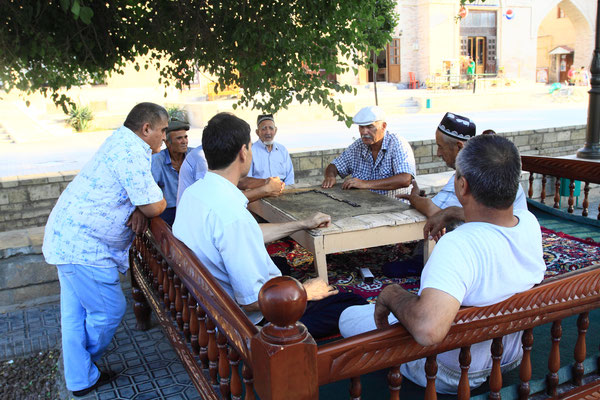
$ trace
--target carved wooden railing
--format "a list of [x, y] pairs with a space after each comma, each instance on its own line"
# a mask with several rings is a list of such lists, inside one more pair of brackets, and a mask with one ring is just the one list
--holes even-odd
[[[499, 399], [503, 381], [499, 363], [502, 357], [502, 336], [523, 330], [522, 342], [524, 353], [520, 369], [519, 399], [530, 397], [530, 381], [532, 376], [531, 353], [534, 340], [533, 327], [552, 322], [546, 391], [551, 397], [559, 393], [560, 343], [562, 332], [561, 320], [572, 315], [579, 315], [577, 322], [578, 338], [573, 349], [574, 359], [572, 384], [581, 389], [593, 377], [584, 375], [583, 363], [587, 355], [585, 340], [589, 323], [588, 312], [600, 307], [600, 266], [594, 266], [549, 280], [538, 286], [492, 306], [464, 308], [460, 310], [445, 340], [434, 346], [423, 347], [416, 343], [407, 331], [399, 325], [318, 346], [303, 326], [297, 323], [306, 305], [306, 297], [301, 286], [291, 278], [278, 277], [264, 285], [259, 296], [259, 306], [269, 324], [260, 329], [255, 327], [186, 246], [177, 240], [163, 221], [156, 217], [152, 222], [150, 231], [135, 240], [130, 253], [134, 306], [139, 329], [147, 329], [150, 325], [150, 309], [154, 310], [168, 337], [202, 397], [206, 399], [228, 398], [239, 399], [254, 399], [255, 391], [261, 399], [318, 399], [318, 386], [350, 378], [349, 399], [360, 399], [362, 390], [360, 375], [389, 367], [388, 382], [391, 399], [398, 399], [402, 380], [399, 368], [402, 363], [426, 357], [425, 370], [427, 384], [424, 397], [428, 400], [435, 399], [436, 354], [460, 347], [461, 376], [458, 399], [468, 399], [470, 395], [468, 376], [471, 345], [492, 338], [491, 351], [493, 366], [490, 378], [490, 398]], [[523, 156], [523, 170], [597, 183], [599, 175], [596, 165], [583, 168], [552, 159]]]
[[[521, 156], [522, 164], [522, 170], [530, 172], [529, 182], [528, 197], [531, 198], [534, 196], [534, 186], [535, 174], [542, 174], [541, 183], [541, 192], [539, 196], [541, 204], [545, 204], [547, 196], [552, 196], [553, 202], [553, 208], [559, 208], [560, 200], [560, 190], [561, 180], [556, 178], [564, 178], [568, 179], [569, 185], [569, 191], [567, 213], [574, 213], [574, 199], [575, 181], [581, 181], [585, 184], [583, 189], [584, 195], [582, 206], [582, 216], [586, 217], [589, 213], [589, 200], [590, 184], [600, 184], [600, 162], [596, 162], [572, 159], [535, 156]], [[546, 186], [548, 182], [549, 177], [555, 178], [554, 183], [554, 191], [548, 190]], [[600, 203], [598, 209], [598, 219], [600, 219]]]

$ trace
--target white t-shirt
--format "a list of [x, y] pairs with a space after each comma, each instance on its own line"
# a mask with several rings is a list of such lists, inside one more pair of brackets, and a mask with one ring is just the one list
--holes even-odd
[[[481, 222], [465, 223], [442, 237], [435, 247], [422, 273], [419, 294], [426, 288], [434, 288], [445, 292], [458, 300], [464, 306], [486, 306], [500, 302], [516, 294], [527, 290], [542, 281], [546, 267], [543, 256], [541, 229], [535, 216], [526, 210], [515, 210], [514, 215], [520, 220], [516, 226], [508, 228]], [[489, 374], [492, 362], [490, 354], [491, 339], [471, 346], [470, 385], [481, 384]], [[460, 348], [437, 355], [438, 364], [443, 374], [456, 380], [457, 385], [460, 377], [460, 368], [458, 359]], [[503, 365], [520, 359], [521, 353], [520, 339], [521, 331], [504, 337]]]

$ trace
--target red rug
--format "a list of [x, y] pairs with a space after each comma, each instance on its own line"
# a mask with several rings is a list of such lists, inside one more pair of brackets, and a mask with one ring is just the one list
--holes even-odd
[[[327, 256], [328, 269], [330, 282], [343, 292], [355, 292], [372, 303], [384, 287], [393, 283], [397, 283], [411, 292], [417, 292], [419, 285], [419, 276], [398, 279], [385, 277], [381, 272], [381, 266], [391, 260], [408, 258], [417, 242], [411, 242], [395, 245], [385, 246], [348, 252], [331, 254]], [[589, 266], [600, 262], [600, 244], [591, 240], [581, 239], [562, 233], [542, 228], [544, 259], [547, 265], [546, 278]], [[286, 257], [292, 271], [292, 276], [300, 281], [318, 276], [313, 267], [313, 255], [291, 239], [287, 239], [268, 244], [267, 249], [270, 255]], [[359, 272], [360, 267], [369, 267], [375, 278], [372, 284], [367, 284], [363, 282]]]

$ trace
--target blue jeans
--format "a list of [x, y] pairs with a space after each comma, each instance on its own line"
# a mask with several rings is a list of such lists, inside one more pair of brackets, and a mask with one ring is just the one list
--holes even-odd
[[121, 321], [126, 309], [126, 301], [121, 288], [117, 267], [103, 268], [73, 264], [63, 264], [57, 266], [61, 290], [61, 314], [62, 344], [64, 364], [64, 372], [67, 388], [72, 391], [82, 390], [94, 385], [99, 378], [100, 372], [94, 364], [101, 356], [111, 341], [117, 328]]

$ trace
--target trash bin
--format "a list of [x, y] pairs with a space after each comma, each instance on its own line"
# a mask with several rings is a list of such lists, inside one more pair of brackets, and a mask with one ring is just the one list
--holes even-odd
[[426, 108], [429, 109], [431, 108], [431, 99], [426, 99]]
[[[567, 198], [570, 194], [570, 189], [569, 187], [570, 183], [570, 179], [564, 178], [560, 178], [560, 196], [567, 196]], [[574, 187], [573, 196], [576, 197], [580, 196], [580, 190], [581, 182], [579, 181], [574, 181]]]

